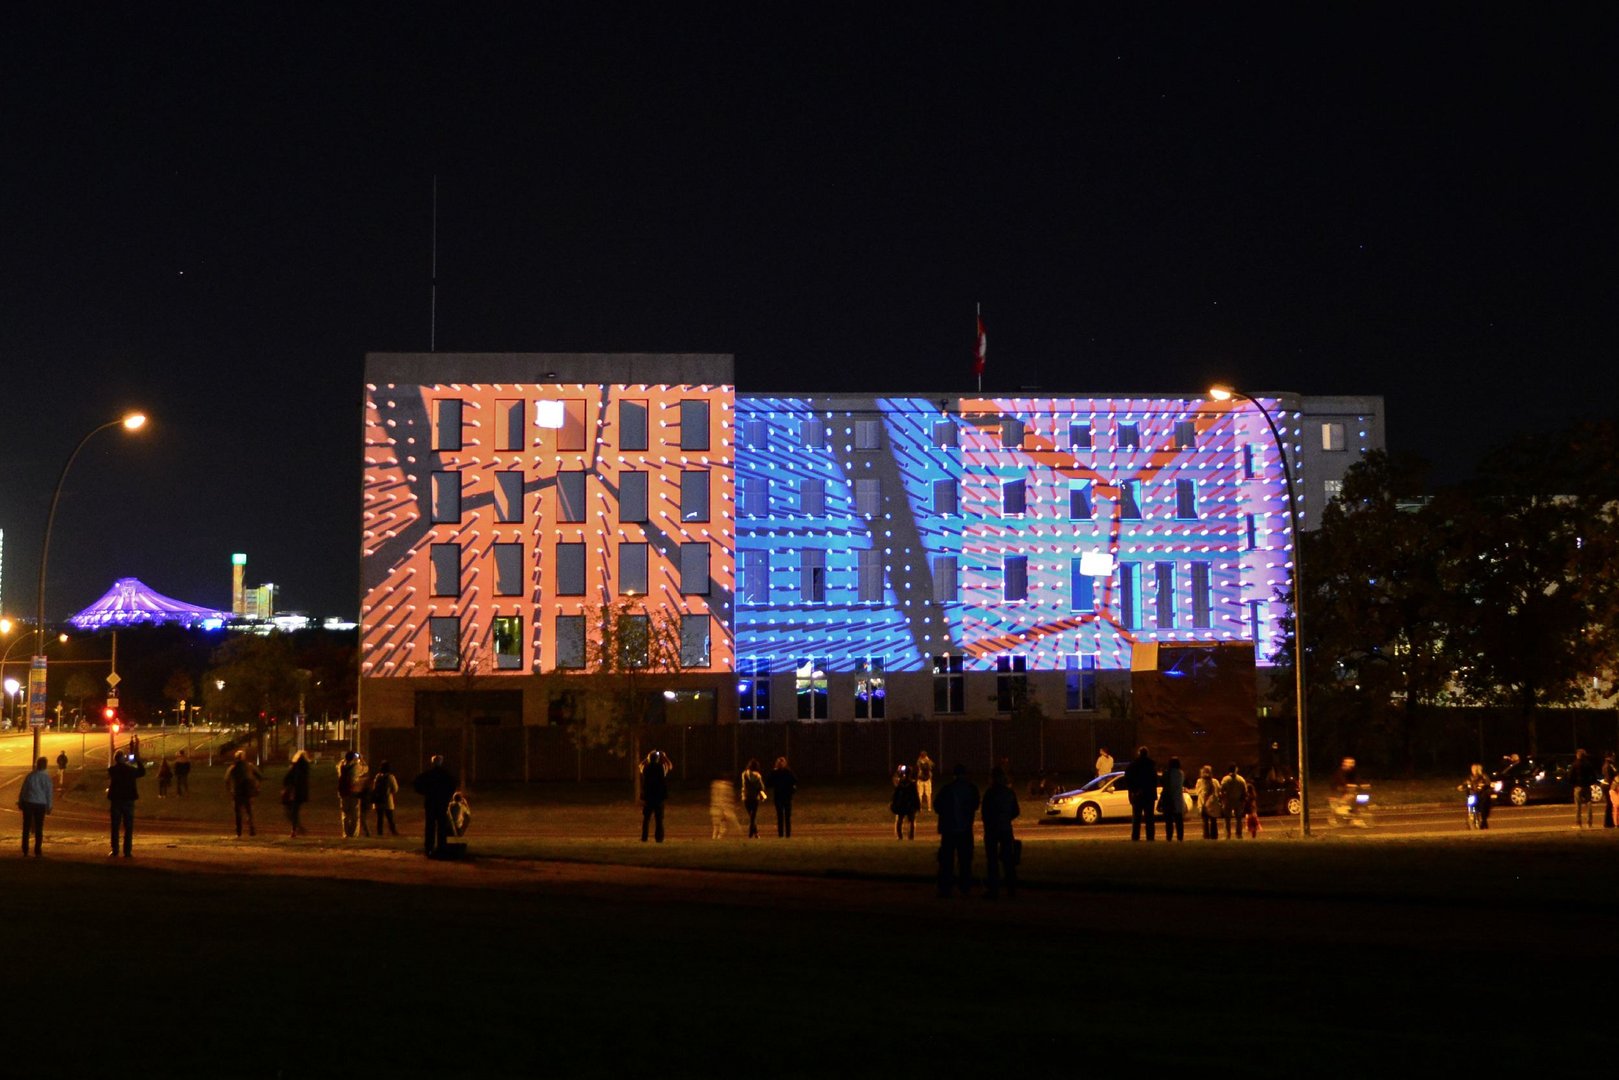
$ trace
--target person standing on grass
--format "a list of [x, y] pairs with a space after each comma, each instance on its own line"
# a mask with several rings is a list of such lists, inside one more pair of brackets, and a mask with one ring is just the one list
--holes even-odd
[[45, 816], [52, 811], [53, 803], [53, 785], [48, 769], [49, 764], [46, 758], [40, 757], [21, 785], [18, 804], [22, 818], [22, 853], [25, 858], [28, 854], [30, 834], [34, 835], [34, 857], [41, 857], [41, 851]]
[[66, 788], [66, 773], [69, 762], [68, 756], [65, 750], [59, 753], [56, 760], [58, 775], [57, 779], [59, 788], [65, 792]]
[[159, 788], [159, 799], [166, 798], [172, 781], [173, 771], [165, 754], [160, 759], [160, 765], [157, 777]]
[[933, 775], [935, 764], [924, 748], [919, 753], [915, 768], [915, 777], [921, 809], [926, 810], [933, 810]]
[[338, 791], [340, 803], [340, 816], [342, 835], [346, 838], [353, 838], [359, 834], [362, 820], [362, 803], [363, 767], [358, 753], [351, 750], [347, 752], [338, 766]]
[[765, 798], [764, 778], [760, 770], [760, 764], [757, 758], [750, 758], [740, 778], [740, 796], [749, 817], [748, 838], [758, 839], [757, 814], [760, 802]]
[[979, 790], [967, 779], [965, 765], [956, 764], [953, 779], [941, 788], [934, 808], [940, 842], [938, 853], [938, 894], [940, 898], [950, 898], [954, 885], [964, 897], [972, 887], [973, 823], [980, 804]]
[[774, 799], [778, 833], [778, 837], [791, 838], [791, 821], [792, 803], [796, 790], [796, 777], [789, 767], [787, 756], [781, 756], [776, 759], [774, 767], [766, 782], [770, 795]]
[[1213, 774], [1212, 766], [1206, 764], [1200, 768], [1200, 772], [1194, 788], [1194, 795], [1199, 808], [1203, 831], [1203, 837], [1206, 841], [1219, 839], [1220, 787]]
[[257, 768], [246, 760], [245, 751], [238, 750], [234, 753], [232, 763], [225, 776], [225, 787], [232, 800], [236, 837], [241, 839], [244, 819], [250, 836], [256, 835], [252, 803], [259, 791], [262, 776]]
[[1101, 748], [1094, 764], [1096, 777], [1105, 776], [1114, 770], [1114, 759], [1105, 746]]
[[656, 843], [664, 843], [664, 809], [668, 795], [667, 772], [664, 755], [658, 750], [652, 750], [644, 760], [640, 776], [642, 819], [642, 829], [641, 842], [647, 842], [650, 827]]
[[177, 797], [185, 797], [189, 791], [189, 777], [192, 764], [185, 749], [181, 749], [178, 753], [176, 761], [173, 767], [174, 775], [175, 792]]
[[[1614, 751], [1607, 751], [1601, 769], [1601, 777], [1603, 790], [1611, 796], [1616, 778], [1619, 774], [1619, 769], [1616, 764]], [[1604, 800], [1604, 828], [1615, 828], [1615, 821], [1612, 802], [1610, 798]]]
[[431, 857], [441, 849], [450, 834], [449, 807], [458, 787], [456, 775], [447, 768], [442, 755], [433, 755], [427, 770], [418, 775], [413, 782], [413, 790], [423, 797], [424, 813], [424, 854]]
[[291, 765], [283, 780], [282, 789], [282, 803], [291, 828], [291, 837], [295, 838], [306, 832], [301, 823], [301, 808], [309, 799], [310, 760], [307, 752], [299, 750], [293, 756]]
[[398, 836], [394, 817], [395, 797], [399, 789], [397, 779], [393, 773], [389, 761], [384, 758], [372, 779], [371, 792], [376, 818], [375, 834], [379, 837], [384, 835], [383, 829], [385, 819], [389, 835]]
[[1146, 746], [1141, 746], [1136, 757], [1123, 771], [1123, 783], [1128, 795], [1132, 813], [1131, 840], [1139, 842], [1144, 822], [1147, 842], [1155, 841], [1155, 826], [1154, 809], [1157, 786], [1157, 768]]
[[983, 795], [981, 811], [986, 857], [986, 899], [998, 899], [999, 889], [1003, 882], [1008, 899], [1016, 896], [1018, 855], [1020, 846], [1014, 835], [1013, 822], [1021, 813], [1018, 800], [1004, 769], [998, 767], [992, 771], [991, 784]]
[[1570, 769], [1569, 775], [1573, 785], [1573, 794], [1575, 810], [1575, 828], [1582, 828], [1582, 806], [1584, 810], [1583, 827], [1592, 827], [1594, 822], [1591, 798], [1591, 789], [1597, 782], [1598, 773], [1586, 750], [1582, 748], [1576, 750], [1575, 759]]
[[1233, 762], [1228, 773], [1221, 782], [1222, 819], [1224, 823], [1226, 839], [1241, 839], [1243, 830], [1243, 809], [1246, 797], [1247, 781], [1240, 773], [1237, 764]]
[[890, 808], [895, 817], [896, 839], [906, 839], [908, 829], [908, 838], [914, 841], [915, 819], [920, 809], [920, 803], [916, 781], [910, 776], [908, 768], [902, 764], [898, 769]]
[[132, 857], [132, 848], [135, 802], [139, 799], [137, 780], [145, 775], [144, 765], [139, 758], [128, 753], [118, 753], [115, 764], [108, 768], [108, 781], [107, 796], [110, 806], [111, 846], [109, 857], [118, 857], [120, 847], [120, 828], [122, 828], [122, 855], [126, 858]]
[[1184, 775], [1178, 757], [1170, 757], [1163, 777], [1161, 791], [1158, 802], [1159, 811], [1164, 817], [1166, 841], [1183, 841], [1185, 808], [1184, 791]]

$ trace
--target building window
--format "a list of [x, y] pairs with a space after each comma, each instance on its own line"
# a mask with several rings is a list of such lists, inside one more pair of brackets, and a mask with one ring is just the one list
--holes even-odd
[[685, 522], [705, 522], [709, 520], [709, 472], [705, 470], [687, 470], [681, 472], [680, 495], [681, 520]]
[[1000, 425], [1001, 435], [1001, 444], [1003, 449], [1021, 449], [1023, 445], [1025, 432], [1025, 424], [1021, 419], [1013, 418], [1003, 418]]
[[497, 400], [495, 407], [495, 450], [500, 451], [521, 451], [525, 449], [525, 433], [526, 403], [522, 400]]
[[520, 596], [524, 594], [523, 555], [524, 549], [522, 543], [497, 543], [492, 545], [492, 550], [495, 573], [494, 596]]
[[497, 522], [506, 523], [515, 523], [523, 521], [525, 474], [520, 470], [501, 470], [495, 472], [494, 502]]
[[705, 399], [687, 399], [680, 402], [680, 449], [685, 450], [706, 450], [710, 448], [709, 415], [709, 402]]
[[797, 718], [801, 720], [823, 720], [828, 718], [828, 701], [827, 676], [823, 664], [814, 657], [799, 659], [795, 672], [795, 686], [797, 705]]
[[1010, 713], [1026, 704], [1028, 695], [1027, 678], [1027, 657], [1023, 655], [1002, 655], [996, 657], [996, 699], [998, 712]]
[[708, 668], [711, 664], [710, 647], [711, 643], [710, 618], [707, 614], [685, 614], [680, 617], [680, 666], [684, 669]]
[[648, 473], [644, 471], [624, 471], [619, 474], [619, 522], [624, 523], [645, 523], [648, 519], [648, 492], [649, 484]]
[[1174, 586], [1176, 566], [1174, 562], [1161, 561], [1154, 564], [1155, 584], [1155, 623], [1158, 628], [1165, 629], [1173, 628], [1175, 624], [1175, 590]]
[[1027, 570], [1027, 557], [1020, 555], [1003, 556], [1003, 600], [1010, 602], [1027, 600], [1028, 585]]
[[817, 418], [813, 418], [800, 421], [800, 439], [802, 447], [806, 449], [824, 449], [826, 445], [827, 428], [825, 422]]
[[648, 545], [643, 542], [627, 542], [618, 544], [618, 595], [646, 595], [648, 588]]
[[557, 434], [557, 451], [562, 452], [581, 452], [587, 449], [587, 440], [585, 424], [585, 399], [565, 399], [561, 401], [562, 409], [562, 422]]
[[932, 487], [932, 510], [936, 516], [955, 516], [959, 511], [959, 486], [957, 481], [953, 479], [933, 480]]
[[459, 399], [439, 399], [436, 403], [433, 433], [433, 449], [444, 451], [460, 451], [463, 447], [463, 401]]
[[431, 479], [432, 519], [433, 523], [460, 523], [462, 514], [461, 505], [461, 475], [459, 471], [434, 471]]
[[1027, 510], [1026, 482], [1024, 478], [1002, 480], [1001, 488], [1002, 500], [1002, 512], [1004, 516], [1023, 516]]
[[625, 668], [636, 669], [650, 666], [651, 648], [651, 629], [649, 616], [645, 614], [629, 614], [618, 621], [618, 653], [620, 664]]
[[429, 645], [432, 670], [457, 670], [460, 665], [459, 637], [460, 621], [458, 616], [435, 616], [429, 618]]
[[870, 548], [856, 549], [857, 565], [857, 601], [861, 603], [882, 603], [884, 590], [884, 578], [881, 554], [878, 550]]
[[1117, 428], [1117, 445], [1119, 449], [1140, 449], [1140, 433], [1139, 424], [1135, 422], [1120, 422]]
[[933, 560], [932, 572], [933, 600], [937, 603], [957, 602], [959, 598], [959, 583], [958, 560], [956, 556], [936, 556]]
[[561, 522], [574, 523], [586, 521], [586, 473], [579, 470], [564, 470], [558, 472], [556, 478], [557, 504], [557, 520]]
[[886, 719], [885, 706], [886, 692], [884, 674], [884, 660], [880, 657], [864, 657], [855, 659], [855, 692], [854, 713], [855, 719]]
[[826, 603], [826, 552], [818, 549], [806, 549], [801, 552], [801, 601], [805, 603]]
[[1174, 436], [1176, 447], [1180, 449], [1194, 449], [1196, 445], [1196, 436], [1195, 423], [1190, 420], [1180, 420], [1174, 424]]
[[769, 478], [764, 476], [744, 476], [738, 478], [741, 516], [752, 518], [763, 518], [769, 516]]
[[771, 661], [767, 658], [739, 660], [739, 674], [738, 685], [740, 718], [745, 719], [762, 720], [770, 718], [770, 689]]
[[881, 443], [882, 423], [880, 419], [857, 419], [855, 423], [855, 449], [868, 451], [881, 449]]
[[953, 448], [959, 446], [958, 425], [952, 420], [946, 419], [933, 422], [932, 429], [932, 439], [934, 447], [943, 448]]
[[942, 714], [957, 714], [965, 711], [965, 681], [963, 656], [946, 654], [933, 656], [934, 712]]
[[1264, 659], [1263, 652], [1263, 643], [1261, 637], [1264, 614], [1264, 601], [1249, 601], [1246, 605], [1248, 609], [1248, 623], [1249, 636], [1261, 653], [1260, 659]]
[[1244, 443], [1242, 447], [1243, 473], [1245, 479], [1253, 479], [1256, 475], [1256, 461], [1252, 444]]
[[801, 481], [799, 496], [801, 515], [811, 517], [826, 517], [825, 481], [820, 479], [806, 478]]
[[1140, 622], [1138, 588], [1138, 564], [1122, 562], [1118, 564], [1119, 587], [1120, 624], [1123, 629], [1132, 630], [1137, 629]]
[[1192, 520], [1198, 517], [1198, 511], [1196, 481], [1191, 479], [1176, 479], [1176, 518], [1182, 520]]
[[1078, 557], [1071, 558], [1070, 577], [1071, 592], [1070, 609], [1075, 612], [1093, 612], [1095, 608], [1095, 580], [1093, 576], [1082, 572], [1082, 560]]
[[743, 443], [746, 447], [753, 449], [768, 449], [768, 425], [765, 420], [752, 418], [741, 421], [741, 432]]
[[1069, 492], [1069, 520], [1091, 520], [1093, 516], [1093, 509], [1091, 493], [1091, 482], [1083, 480], [1070, 481]]
[[1205, 629], [1211, 627], [1211, 589], [1210, 566], [1208, 562], [1198, 561], [1190, 564], [1190, 585], [1192, 608], [1192, 624], [1194, 628]]
[[581, 615], [561, 615], [556, 618], [556, 668], [561, 669], [583, 669], [586, 665], [585, 636], [585, 617]]
[[431, 596], [452, 597], [459, 596], [461, 591], [460, 571], [461, 555], [461, 545], [457, 543], [434, 543], [430, 547], [431, 570]]
[[690, 542], [680, 544], [680, 590], [683, 595], [710, 595], [710, 551], [708, 542]]
[[870, 518], [877, 517], [881, 512], [881, 487], [880, 480], [876, 478], [857, 478], [854, 482], [855, 505], [856, 513]]
[[1097, 656], [1068, 654], [1064, 656], [1065, 664], [1065, 710], [1070, 711], [1094, 711], [1096, 707]]
[[1121, 520], [1140, 520], [1142, 516], [1140, 504], [1140, 481], [1134, 480], [1122, 481], [1118, 486], [1120, 516]]
[[741, 594], [743, 603], [764, 605], [769, 603], [769, 551], [758, 549], [750, 549], [742, 552], [742, 572]]
[[520, 670], [523, 666], [523, 619], [519, 616], [495, 616], [492, 621], [492, 639], [497, 670]]
[[1337, 422], [1326, 422], [1321, 424], [1321, 450], [1337, 452], [1345, 450], [1345, 439], [1344, 424]]
[[1093, 446], [1092, 439], [1092, 428], [1089, 422], [1071, 422], [1069, 426], [1069, 445], [1072, 450], [1091, 450]]
[[1257, 546], [1257, 516], [1253, 514], [1245, 514], [1245, 541], [1247, 550], [1254, 550]]
[[562, 596], [573, 596], [584, 595], [586, 587], [585, 558], [585, 545], [581, 543], [560, 543], [556, 545], [557, 567], [557, 595]]
[[644, 400], [633, 400], [625, 399], [619, 401], [618, 410], [619, 427], [618, 438], [618, 448], [622, 451], [648, 451], [649, 445], [648, 401]]
[[1323, 481], [1323, 486], [1325, 501], [1329, 503], [1339, 498], [1342, 492], [1343, 482], [1341, 479], [1331, 479]]

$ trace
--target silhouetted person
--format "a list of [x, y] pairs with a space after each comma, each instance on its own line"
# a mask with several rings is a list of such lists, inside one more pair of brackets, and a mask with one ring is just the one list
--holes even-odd
[[372, 777], [371, 794], [376, 816], [376, 835], [382, 837], [385, 820], [389, 835], [398, 835], [394, 817], [395, 797], [399, 789], [397, 778], [393, 773], [389, 761], [385, 759], [380, 763], [378, 770]]
[[657, 844], [664, 842], [664, 810], [668, 795], [666, 758], [661, 751], [653, 750], [647, 756], [641, 769], [642, 842], [647, 842], [650, 825]]
[[118, 857], [120, 848], [120, 831], [122, 827], [122, 853], [125, 858], [132, 857], [132, 846], [135, 802], [139, 799], [137, 781], [145, 775], [144, 765], [136, 755], [131, 763], [131, 754], [119, 753], [114, 765], [108, 768], [108, 781], [107, 796], [110, 808], [111, 844], [110, 857]]
[[338, 789], [342, 835], [346, 838], [356, 837], [363, 828], [363, 809], [362, 805], [364, 770], [360, 755], [354, 751], [348, 751], [338, 767]]
[[940, 844], [938, 854], [938, 893], [941, 898], [949, 898], [954, 883], [965, 896], [972, 886], [973, 823], [980, 804], [979, 790], [967, 779], [965, 766], [958, 764], [953, 771], [953, 779], [940, 788], [934, 801]]
[[1597, 783], [1598, 771], [1585, 749], [1577, 749], [1569, 774], [1573, 787], [1576, 827], [1582, 827], [1582, 807], [1584, 812], [1583, 827], [1592, 827], [1594, 823], [1591, 796], [1591, 789]]
[[773, 770], [765, 780], [771, 797], [774, 801], [778, 832], [778, 837], [791, 838], [791, 819], [793, 799], [796, 792], [796, 777], [788, 765], [788, 760], [785, 756], [777, 757]]
[[249, 835], [256, 835], [252, 802], [258, 792], [262, 777], [259, 771], [252, 763], [248, 762], [244, 751], [236, 750], [234, 759], [225, 776], [225, 785], [233, 804], [236, 837], [241, 838], [245, 818]]
[[1241, 775], [1237, 764], [1233, 762], [1228, 773], [1221, 781], [1222, 815], [1227, 839], [1241, 839], [1243, 830], [1243, 817], [1248, 781]]
[[44, 818], [53, 808], [54, 787], [48, 770], [49, 764], [47, 758], [41, 757], [36, 762], [34, 770], [26, 776], [20, 788], [18, 803], [22, 818], [22, 853], [25, 858], [28, 854], [30, 834], [33, 835], [35, 857], [40, 857], [43, 838]]
[[1018, 800], [1004, 769], [998, 767], [992, 772], [991, 783], [983, 795], [981, 811], [985, 847], [987, 883], [986, 898], [997, 899], [1003, 878], [1006, 893], [1009, 898], [1016, 896], [1018, 853], [1019, 846], [1014, 836], [1013, 821], [1021, 814]]
[[441, 849], [450, 833], [449, 807], [458, 787], [457, 778], [446, 766], [442, 755], [434, 755], [427, 770], [418, 775], [413, 782], [413, 790], [424, 798], [424, 853], [431, 857]]
[[765, 798], [765, 784], [759, 761], [755, 758], [751, 758], [740, 777], [740, 796], [749, 817], [748, 838], [758, 838], [757, 815], [760, 801]]
[[175, 791], [177, 797], [183, 797], [189, 793], [189, 776], [192, 768], [192, 764], [187, 751], [183, 749], [178, 752], [176, 760], [173, 766]]
[[924, 748], [919, 752], [914, 774], [917, 785], [921, 809], [926, 810], [933, 810], [933, 776], [935, 764]]
[[282, 794], [282, 803], [290, 825], [292, 838], [301, 835], [306, 831], [301, 823], [301, 808], [309, 799], [310, 760], [307, 752], [300, 750], [294, 754], [288, 771], [283, 779]]
[[891, 811], [895, 816], [896, 839], [904, 839], [908, 828], [909, 839], [914, 840], [915, 818], [920, 809], [920, 799], [917, 789], [917, 785], [907, 766], [901, 765], [898, 769], [890, 807]]
[[1157, 788], [1157, 768], [1146, 746], [1138, 748], [1138, 755], [1123, 771], [1123, 783], [1127, 792], [1132, 811], [1131, 840], [1139, 842], [1144, 822], [1147, 841], [1153, 841], [1155, 837], [1154, 805]]
[[1185, 777], [1178, 758], [1171, 757], [1166, 766], [1158, 806], [1165, 820], [1166, 841], [1184, 841], [1185, 799], [1184, 795]]
[[69, 762], [68, 756], [65, 750], [60, 752], [57, 757], [56, 762], [58, 773], [58, 783], [61, 789], [65, 792], [66, 786], [66, 772]]

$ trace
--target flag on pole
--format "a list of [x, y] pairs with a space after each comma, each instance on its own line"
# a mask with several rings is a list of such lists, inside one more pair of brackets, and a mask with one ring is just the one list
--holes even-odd
[[973, 365], [973, 373], [980, 381], [981, 390], [981, 379], [985, 369], [987, 348], [987, 337], [981, 313], [981, 305], [978, 306], [976, 325], [977, 331], [976, 344]]

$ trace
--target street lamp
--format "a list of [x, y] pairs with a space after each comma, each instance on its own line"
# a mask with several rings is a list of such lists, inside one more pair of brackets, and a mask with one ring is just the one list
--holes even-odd
[[6, 695], [5, 703], [14, 719], [16, 713], [15, 698], [21, 687], [19, 681], [14, 678], [6, 678], [3, 684]]
[[42, 541], [38, 577], [37, 614], [35, 632], [39, 647], [33, 659], [29, 677], [29, 721], [33, 736], [33, 761], [40, 757], [41, 735], [47, 698], [47, 665], [44, 642], [47, 565], [54, 518], [66, 478], [75, 460], [86, 444], [100, 432], [119, 426], [130, 432], [141, 430], [148, 420], [143, 413], [133, 412], [120, 418], [97, 426], [84, 435], [69, 456], [61, 471], [54, 491]]
[[1290, 458], [1273, 417], [1258, 400], [1229, 386], [1215, 385], [1210, 388], [1208, 396], [1218, 401], [1242, 400], [1254, 406], [1266, 422], [1282, 462], [1288, 500], [1288, 514], [1292, 544], [1292, 557], [1289, 561], [1293, 607], [1293, 664], [1295, 676], [1298, 770], [1300, 792], [1302, 833], [1310, 836], [1308, 800], [1308, 731], [1305, 686], [1305, 660], [1302, 643], [1304, 639], [1304, 596], [1302, 580], [1302, 551], [1299, 532], [1299, 510]]

